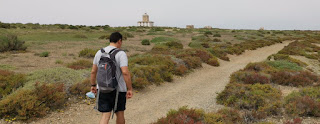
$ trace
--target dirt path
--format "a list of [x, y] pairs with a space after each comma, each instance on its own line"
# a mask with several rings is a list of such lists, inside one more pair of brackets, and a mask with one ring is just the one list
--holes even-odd
[[[221, 67], [214, 67], [204, 64], [202, 69], [199, 69], [182, 78], [178, 77], [171, 83], [165, 83], [159, 86], [152, 86], [147, 88], [143, 91], [134, 94], [134, 98], [127, 100], [127, 109], [125, 114], [127, 123], [132, 124], [145, 124], [153, 122], [159, 118], [164, 117], [169, 110], [178, 108], [186, 105], [193, 108], [201, 108], [207, 111], [215, 111], [224, 106], [220, 105], [217, 105], [215, 99], [217, 95], [216, 93], [222, 91], [228, 83], [230, 74], [245, 67], [250, 62], [257, 62], [265, 60], [270, 55], [276, 53], [290, 42], [285, 42], [283, 43], [262, 48], [252, 51], [248, 51], [239, 56], [230, 56], [230, 62], [220, 61]], [[98, 123], [101, 115], [93, 109], [93, 105], [78, 104], [74, 104], [69, 109], [64, 112], [56, 112], [49, 115], [45, 118], [32, 123], [40, 124], [49, 123], [55, 124], [66, 123], [79, 124]], [[110, 122], [115, 124], [115, 118]]]

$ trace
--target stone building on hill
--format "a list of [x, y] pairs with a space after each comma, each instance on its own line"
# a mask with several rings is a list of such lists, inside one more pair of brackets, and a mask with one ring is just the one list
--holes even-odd
[[186, 29], [194, 29], [194, 25], [186, 25]]
[[149, 21], [149, 16], [146, 12], [143, 16], [142, 21], [138, 21], [138, 26], [151, 27], [153, 27], [154, 23], [155, 22]]

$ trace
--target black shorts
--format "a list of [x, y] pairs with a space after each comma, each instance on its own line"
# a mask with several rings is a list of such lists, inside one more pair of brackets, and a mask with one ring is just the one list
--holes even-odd
[[[101, 91], [99, 95], [98, 106], [98, 111], [101, 112], [110, 112], [114, 109], [116, 94], [116, 90], [113, 91], [109, 93], [101, 93]], [[126, 104], [126, 92], [119, 92], [118, 99], [117, 108], [115, 112], [115, 113], [119, 111], [123, 111], [127, 108], [125, 108]]]

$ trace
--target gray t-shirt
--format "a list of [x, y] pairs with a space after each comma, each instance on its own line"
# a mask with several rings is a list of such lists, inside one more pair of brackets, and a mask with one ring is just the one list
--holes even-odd
[[[127, 90], [126, 84], [124, 78], [122, 74], [121, 67], [122, 67], [127, 66], [128, 66], [128, 59], [126, 53], [123, 51], [119, 51], [116, 55], [115, 57], [117, 65], [117, 67], [119, 67], [121, 68], [117, 68], [116, 73], [117, 81], [118, 79], [119, 92], [126, 92]], [[98, 65], [102, 54], [100, 49], [95, 55], [93, 62], [93, 64]], [[117, 47], [112, 46], [108, 46], [104, 48], [105, 52], [105, 54], [110, 52], [113, 49]], [[99, 88], [98, 86], [97, 84], [97, 88]], [[107, 56], [109, 56], [108, 54]]]

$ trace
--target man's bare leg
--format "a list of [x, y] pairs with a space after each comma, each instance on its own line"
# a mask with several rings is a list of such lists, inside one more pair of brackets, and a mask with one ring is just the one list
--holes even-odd
[[109, 123], [110, 115], [111, 117], [111, 112], [104, 112], [103, 114], [102, 112], [102, 117], [100, 121], [100, 124], [108, 124]]
[[117, 117], [116, 122], [118, 124], [125, 124], [124, 111], [118, 111], [116, 114]]

